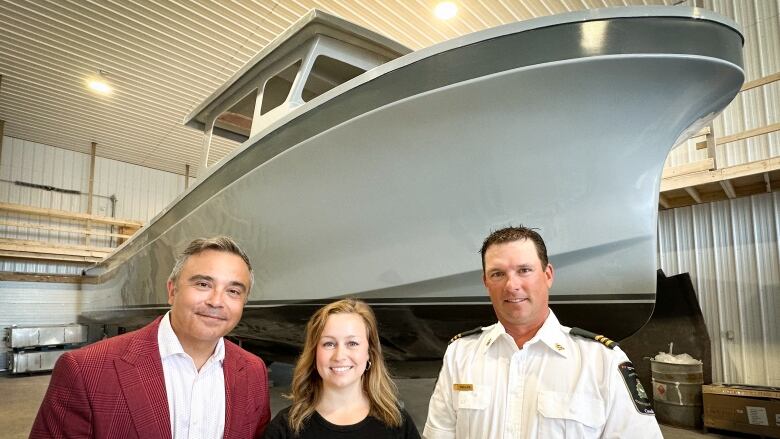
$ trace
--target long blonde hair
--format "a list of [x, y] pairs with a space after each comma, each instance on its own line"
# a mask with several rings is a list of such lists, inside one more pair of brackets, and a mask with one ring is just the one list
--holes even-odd
[[329, 315], [341, 313], [353, 313], [362, 317], [367, 329], [370, 367], [365, 371], [362, 380], [363, 390], [368, 397], [370, 406], [369, 415], [373, 416], [389, 427], [399, 427], [403, 423], [398, 404], [397, 388], [390, 376], [384, 361], [379, 340], [377, 321], [372, 310], [365, 302], [355, 299], [344, 299], [327, 305], [316, 311], [307, 324], [305, 341], [302, 352], [295, 366], [291, 387], [291, 394], [287, 396], [293, 400], [289, 412], [289, 426], [296, 436], [301, 432], [304, 423], [311, 417], [322, 394], [322, 380], [316, 368], [316, 350]]

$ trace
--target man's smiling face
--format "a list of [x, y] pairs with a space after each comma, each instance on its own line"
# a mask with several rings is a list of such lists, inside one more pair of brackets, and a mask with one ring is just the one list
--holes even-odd
[[215, 343], [233, 329], [241, 318], [244, 305], [248, 297], [250, 285], [250, 272], [245, 262], [237, 255], [227, 252], [212, 250], [207, 250], [191, 256], [186, 260], [176, 283], [168, 281], [168, 303], [172, 305], [170, 315], [171, 324], [182, 345], [192, 344]]
[[505, 328], [526, 328], [542, 325], [548, 314], [549, 289], [553, 282], [553, 267], [549, 264], [543, 268], [533, 242], [527, 239], [492, 245], [486, 250], [484, 258], [485, 266], [483, 281], [488, 291], [496, 316]]

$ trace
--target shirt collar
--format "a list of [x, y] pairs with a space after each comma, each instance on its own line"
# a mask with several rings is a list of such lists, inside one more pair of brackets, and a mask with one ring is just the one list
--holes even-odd
[[542, 326], [534, 337], [525, 344], [530, 345], [538, 342], [542, 343], [550, 349], [564, 357], [568, 357], [569, 345], [568, 340], [562, 329], [561, 325], [551, 309], [547, 318]]
[[[168, 311], [160, 321], [158, 332], [158, 343], [160, 355], [163, 360], [168, 357], [174, 355], [181, 354], [189, 356], [184, 350], [178, 338], [172, 328], [170, 321], [170, 311]], [[207, 360], [206, 364], [216, 361], [223, 362], [225, 357], [224, 338], [220, 337], [214, 352], [211, 357]]]
[[[560, 355], [564, 357], [568, 357], [569, 343], [567, 338], [562, 329], [562, 327], [551, 309], [543, 324], [534, 336], [524, 344], [524, 348], [539, 343], [541, 343]], [[487, 331], [486, 338], [486, 342], [482, 345], [487, 349], [497, 340], [503, 338], [516, 347], [514, 340], [506, 331], [501, 323], [499, 321]]]
[[500, 339], [504, 338], [509, 341], [513, 345], [515, 344], [513, 339], [507, 333], [501, 322], [497, 322], [489, 328], [486, 334], [486, 339], [483, 345], [486, 349], [490, 347], [493, 343]]

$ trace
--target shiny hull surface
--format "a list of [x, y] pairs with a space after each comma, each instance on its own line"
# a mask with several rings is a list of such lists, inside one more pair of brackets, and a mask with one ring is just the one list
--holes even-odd
[[[729, 103], [742, 84], [741, 35], [722, 19], [704, 19], [677, 8], [631, 8], [569, 15], [485, 31], [396, 59], [329, 92], [250, 140], [104, 263], [89, 271], [102, 279], [92, 290], [96, 299], [89, 320], [136, 325], [167, 309], [164, 285], [177, 251], [196, 236], [231, 234], [247, 249], [256, 268], [256, 284], [236, 334], [265, 356], [294, 356], [302, 337], [302, 326], [318, 305], [343, 296], [360, 296], [375, 305], [389, 355], [394, 359], [439, 358], [452, 334], [493, 321], [492, 309], [482, 286], [478, 248], [491, 230], [513, 223], [537, 227], [546, 240], [557, 275], [550, 300], [565, 324], [599, 330], [617, 339], [630, 335], [651, 316], [655, 293], [657, 197], [663, 163], [675, 141], [699, 129]], [[664, 11], [648, 18], [636, 10]]]

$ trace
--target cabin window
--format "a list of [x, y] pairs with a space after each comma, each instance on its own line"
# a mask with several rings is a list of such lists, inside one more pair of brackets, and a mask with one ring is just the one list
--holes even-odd
[[359, 75], [365, 72], [364, 70], [336, 59], [323, 55], [319, 55], [315, 61], [303, 90], [301, 98], [306, 102]]
[[261, 108], [261, 115], [265, 114], [284, 103], [289, 95], [293, 83], [301, 65], [300, 60], [289, 66], [273, 77], [268, 80], [265, 85], [263, 91], [263, 96]]
[[238, 102], [219, 115], [215, 121], [215, 133], [221, 136], [240, 142], [246, 141], [250, 135], [255, 106], [258, 90], [254, 89]]

